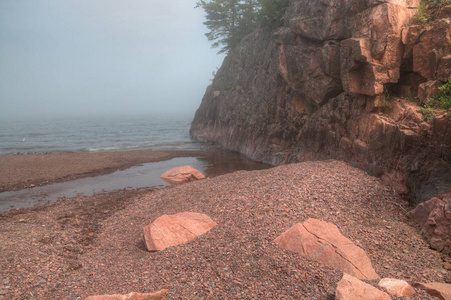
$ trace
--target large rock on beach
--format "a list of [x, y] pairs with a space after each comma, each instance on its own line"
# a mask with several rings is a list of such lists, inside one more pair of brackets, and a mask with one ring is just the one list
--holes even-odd
[[429, 283], [418, 283], [414, 284], [415, 287], [424, 290], [429, 293], [429, 294], [438, 298], [438, 299], [445, 300], [451, 300], [451, 284], [440, 283], [436, 282], [433, 282]]
[[378, 285], [383, 288], [390, 294], [397, 297], [404, 297], [411, 298], [416, 292], [414, 288], [409, 284], [406, 281], [397, 279], [389, 278], [382, 278], [378, 284]]
[[300, 253], [307, 258], [315, 260], [327, 266], [336, 268], [342, 271], [360, 279], [380, 279], [374, 270], [370, 260], [363, 249], [357, 246], [349, 239], [342, 235], [336, 225], [316, 219], [309, 219], [302, 223], [298, 223], [280, 235], [280, 236], [273, 241], [283, 248], [291, 251]]
[[370, 300], [390, 300], [391, 298], [388, 294], [366, 283], [365, 283], [358, 279], [345, 273], [340, 281], [337, 286], [335, 297], [336, 300], [363, 300], [361, 299]]
[[411, 219], [421, 226], [421, 232], [432, 248], [447, 254], [451, 253], [451, 193], [438, 195], [425, 202], [421, 203], [413, 210], [407, 214]]
[[303, 223], [299, 223], [295, 225], [275, 239], [275, 243], [287, 250], [299, 253], [308, 258], [319, 262], [327, 266], [333, 267], [360, 279], [370, 280], [379, 278], [372, 266], [371, 262], [363, 249], [357, 246], [350, 240], [341, 234], [338, 228], [333, 224], [319, 220], [310, 218]]
[[164, 299], [168, 292], [168, 289], [164, 289], [154, 293], [134, 293], [134, 292], [124, 295], [117, 294], [109, 295], [102, 295], [90, 296], [85, 299], [88, 300], [159, 300]]
[[215, 226], [217, 225], [211, 218], [203, 214], [191, 212], [185, 212], [172, 215], [163, 215], [155, 220], [153, 223], [143, 228], [144, 237], [146, 248], [150, 251], [160, 251], [172, 246], [175, 246], [186, 243], [205, 233]]
[[195, 169], [190, 166], [180, 166], [182, 167], [177, 167], [169, 170], [163, 173], [160, 177], [167, 182], [173, 184], [178, 184], [187, 182], [201, 179], [205, 179], [205, 176], [199, 171]]

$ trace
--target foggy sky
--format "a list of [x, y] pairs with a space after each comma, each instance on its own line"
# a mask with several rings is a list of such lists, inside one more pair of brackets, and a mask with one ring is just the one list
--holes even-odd
[[204, 34], [207, 30], [203, 24], [204, 16], [202, 9], [194, 9], [196, 0], [0, 0], [0, 119], [18, 118], [98, 114], [106, 115], [113, 114], [153, 113], [163, 114], [178, 113], [194, 114], [215, 70], [222, 62], [223, 56], [216, 55], [218, 49], [212, 49]]

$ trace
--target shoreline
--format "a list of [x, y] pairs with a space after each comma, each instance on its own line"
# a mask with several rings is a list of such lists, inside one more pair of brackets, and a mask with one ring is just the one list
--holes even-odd
[[55, 183], [63, 182], [82, 178], [91, 177], [113, 173], [118, 170], [123, 170], [146, 163], [156, 162], [168, 160], [177, 157], [202, 156], [209, 156], [212, 150], [131, 150], [129, 151], [81, 152], [63, 152], [39, 154], [19, 155], [0, 155], [0, 192], [15, 191]]
[[124, 189], [129, 190], [151, 189], [160, 188], [167, 184], [160, 179], [160, 175], [165, 171], [178, 166], [189, 165], [199, 170], [209, 178], [241, 170], [253, 170], [266, 169], [271, 166], [253, 161], [240, 154], [222, 149], [205, 150], [141, 151], [143, 150], [102, 152], [94, 153], [55, 153], [20, 156], [0, 156], [0, 212], [27, 208], [42, 204], [56, 201], [61, 198], [68, 199], [79, 196], [93, 196], [97, 194], [110, 193]]
[[[402, 278], [411, 282], [450, 281], [449, 274], [445, 274], [440, 253], [430, 249], [419, 233], [409, 225], [402, 208], [408, 205], [377, 179], [345, 163], [337, 161], [315, 161], [281, 166], [265, 170], [248, 172], [243, 171], [162, 189], [127, 189], [88, 196], [81, 196], [0, 214], [0, 237], [1, 243], [0, 268], [0, 299], [78, 299], [97, 294], [126, 294], [130, 292], [150, 292], [165, 288], [170, 290], [168, 299], [189, 298], [198, 293], [198, 299], [219, 298], [234, 294], [255, 298], [261, 295], [274, 299], [283, 292], [286, 299], [322, 299], [332, 296], [341, 277], [341, 272], [282, 249], [272, 242], [276, 237], [294, 224], [310, 218], [316, 218], [336, 224], [343, 233], [367, 252], [377, 273], [382, 277]], [[173, 214], [183, 211], [192, 211], [208, 214], [218, 225], [207, 234], [190, 243], [155, 253], [146, 252], [142, 238], [142, 227], [163, 214]], [[418, 289], [418, 299], [432, 299]]]

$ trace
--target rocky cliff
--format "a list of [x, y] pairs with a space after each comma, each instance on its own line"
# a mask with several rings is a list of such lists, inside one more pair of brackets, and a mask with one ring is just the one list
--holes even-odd
[[427, 122], [423, 120], [419, 102], [437, 93], [437, 88], [449, 79], [451, 68], [451, 7], [445, 7], [434, 16], [434, 20], [422, 25], [412, 25], [412, 20], [418, 12], [419, 0], [292, 0], [284, 18], [284, 25], [273, 32], [259, 30], [248, 36], [226, 57], [213, 82], [208, 88], [192, 123], [191, 134], [196, 139], [214, 142], [227, 148], [241, 152], [254, 159], [275, 165], [299, 161], [332, 158], [346, 161], [392, 184], [399, 193], [409, 195], [413, 204], [426, 200], [438, 193], [451, 191], [451, 119], [445, 111], [437, 111], [437, 115]]

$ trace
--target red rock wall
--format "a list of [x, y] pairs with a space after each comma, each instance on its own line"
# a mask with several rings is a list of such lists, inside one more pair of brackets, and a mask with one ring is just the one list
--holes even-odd
[[450, 14], [442, 15], [426, 26], [409, 25], [419, 1], [415, 0], [343, 0], [321, 1], [293, 0], [285, 16], [284, 26], [273, 32], [257, 31], [245, 38], [238, 47], [229, 54], [206, 93], [192, 123], [191, 134], [196, 139], [214, 142], [230, 149], [239, 151], [254, 159], [277, 165], [284, 163], [316, 159], [342, 159], [390, 182], [398, 192], [409, 195], [414, 204], [426, 200], [435, 194], [451, 191], [451, 120], [445, 116], [437, 117], [429, 123], [423, 121], [418, 104], [412, 100], [418, 93], [427, 97], [449, 78], [451, 45]]

